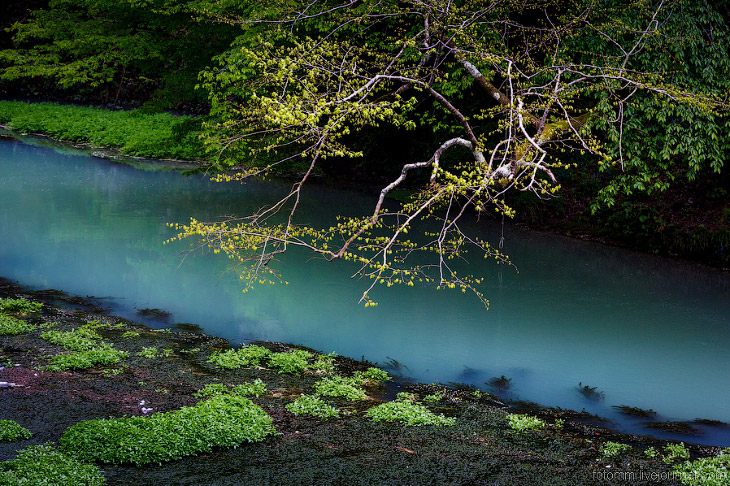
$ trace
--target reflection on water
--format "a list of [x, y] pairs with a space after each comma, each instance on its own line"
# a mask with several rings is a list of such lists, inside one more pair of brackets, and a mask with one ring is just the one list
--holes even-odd
[[[283, 189], [273, 184], [216, 185], [199, 176], [186, 178], [172, 172], [146, 172], [123, 164], [0, 140], [0, 275], [37, 288], [57, 288], [79, 295], [114, 296], [114, 312], [137, 319], [136, 309], [159, 308], [173, 313], [170, 322], [192, 322], [236, 342], [255, 339], [287, 341], [391, 365], [405, 375], [424, 381], [469, 383], [488, 391], [488, 381], [504, 376], [510, 383], [503, 393], [522, 399], [618, 417], [611, 406], [626, 405], [657, 410], [664, 419], [714, 419], [730, 422], [730, 276], [718, 271], [583, 242], [505, 228], [505, 248], [520, 270], [478, 260], [471, 270], [484, 274], [490, 310], [485, 311], [473, 296], [422, 288], [394, 287], [375, 296], [380, 306], [366, 309], [356, 303], [365, 285], [349, 278], [353, 268], [346, 263], [327, 263], [287, 255], [279, 265], [290, 285], [259, 287], [244, 295], [236, 275], [226, 271], [226, 258], [209, 255], [180, 259], [189, 242], [161, 245], [173, 233], [164, 223], [242, 214], [269, 202]], [[314, 223], [325, 221], [333, 209], [346, 206], [355, 213], [368, 211], [374, 201], [357, 194], [311, 187], [303, 217]], [[499, 241], [500, 227], [482, 224], [477, 228], [489, 242]], [[602, 392], [603, 399], [591, 400], [578, 391], [578, 382]], [[730, 443], [711, 429], [704, 437], [689, 440]], [[640, 421], [624, 420], [628, 429]]]

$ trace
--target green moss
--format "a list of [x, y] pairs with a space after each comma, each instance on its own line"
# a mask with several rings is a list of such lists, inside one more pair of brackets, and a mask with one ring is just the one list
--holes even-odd
[[8, 442], [12, 442], [23, 439], [27, 439], [31, 437], [33, 433], [21, 426], [17, 422], [10, 420], [0, 420], [0, 441]]
[[339, 417], [339, 410], [323, 401], [322, 399], [316, 396], [305, 395], [297, 398], [294, 402], [287, 404], [285, 408], [294, 415], [309, 415], [325, 419], [326, 418], [330, 418]]
[[224, 352], [214, 352], [207, 361], [223, 369], [235, 369], [245, 367], [260, 366], [264, 358], [271, 354], [269, 350], [261, 346], [247, 345], [235, 350], [228, 350]]
[[35, 329], [35, 325], [32, 324], [20, 319], [4, 314], [0, 314], [0, 335], [16, 335], [31, 332]]
[[19, 452], [16, 459], [0, 463], [0, 486], [100, 486], [104, 484], [105, 480], [99, 469], [95, 466], [80, 462], [60, 452], [50, 445], [46, 444], [29, 447]]
[[71, 426], [60, 439], [62, 450], [82, 460], [120, 464], [124, 463], [143, 464], [164, 462], [203, 452], [209, 452], [214, 447], [226, 447], [237, 446], [244, 442], [258, 442], [275, 432], [271, 418], [259, 407], [246, 398], [232, 395], [217, 395], [192, 407], [185, 407], [172, 412], [155, 414], [150, 417], [136, 417], [86, 421]]

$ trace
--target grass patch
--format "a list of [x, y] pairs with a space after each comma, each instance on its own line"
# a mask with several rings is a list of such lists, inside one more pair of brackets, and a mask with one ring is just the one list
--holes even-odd
[[286, 405], [285, 408], [294, 415], [306, 415], [318, 417], [323, 419], [330, 418], [339, 417], [339, 410], [323, 401], [320, 397], [308, 395], [300, 396], [293, 402]]
[[198, 138], [200, 131], [200, 120], [184, 116], [176, 116], [165, 113], [150, 114], [137, 111], [111, 111], [98, 108], [48, 103], [32, 103], [12, 101], [0, 101], [0, 121], [16, 131], [32, 133], [43, 133], [61, 140], [86, 143], [99, 147], [113, 147], [128, 155], [155, 158], [170, 158], [186, 160], [204, 160], [205, 150], [202, 143]]
[[0, 463], [0, 485], [7, 486], [30, 486], [34, 485], [53, 486], [100, 486], [104, 484], [105, 480], [101, 472], [96, 466], [80, 462], [62, 453], [49, 444], [32, 446], [19, 452], [16, 459]]
[[313, 388], [317, 395], [333, 397], [341, 397], [351, 401], [362, 401], [367, 399], [367, 395], [361, 387], [362, 381], [359, 377], [343, 377], [335, 374], [335, 376], [324, 378], [314, 383]]
[[455, 419], [435, 414], [422, 405], [411, 400], [400, 394], [397, 400], [381, 404], [371, 408], [366, 413], [367, 417], [376, 422], [384, 421], [387, 422], [399, 422], [409, 426], [437, 425], [438, 426], [451, 426], [456, 424]]
[[209, 452], [214, 447], [226, 447], [237, 446], [244, 442], [258, 442], [275, 432], [271, 418], [259, 407], [246, 398], [232, 395], [217, 395], [192, 407], [185, 407], [172, 412], [155, 414], [150, 417], [135, 417], [86, 421], [71, 426], [60, 439], [61, 448], [79, 459], [117, 464], [132, 463], [137, 465], [169, 461], [203, 452]]
[[280, 374], [285, 373], [296, 374], [300, 374], [308, 368], [309, 364], [309, 359], [313, 356], [312, 353], [304, 350], [293, 350], [295, 351], [288, 352], [274, 353], [268, 356], [268, 363], [269, 367], [275, 370]]
[[31, 438], [32, 434], [29, 430], [21, 426], [17, 422], [10, 420], [0, 420], [0, 441], [7, 442], [13, 442], [19, 440]]
[[46, 369], [52, 371], [61, 371], [73, 369], [87, 369], [99, 366], [107, 366], [119, 363], [123, 359], [127, 357], [127, 353], [114, 349], [110, 344], [102, 343], [101, 345], [89, 350], [56, 355], [49, 357], [51, 364], [47, 365]]
[[244, 367], [256, 366], [260, 366], [264, 358], [270, 355], [271, 351], [261, 346], [247, 345], [235, 350], [231, 349], [224, 352], [213, 352], [207, 361], [223, 369], [236, 369]]
[[9, 299], [0, 299], [0, 312], [12, 314], [20, 314], [25, 315], [40, 311], [42, 308], [42, 304], [37, 302], [32, 302], [22, 298], [16, 299], [7, 298]]
[[20, 319], [4, 314], [0, 313], [0, 335], [17, 335], [32, 332], [36, 327], [32, 324]]

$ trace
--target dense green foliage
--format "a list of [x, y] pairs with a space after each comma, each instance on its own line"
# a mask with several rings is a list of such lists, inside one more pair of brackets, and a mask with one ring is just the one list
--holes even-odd
[[14, 335], [21, 334], [33, 331], [35, 329], [35, 325], [8, 315], [0, 313], [0, 335]]
[[305, 350], [293, 350], [295, 351], [288, 352], [274, 353], [268, 356], [268, 366], [280, 373], [300, 374], [307, 369], [309, 365], [309, 361], [313, 356], [313, 354]]
[[524, 414], [509, 414], [507, 417], [510, 427], [514, 430], [520, 432], [532, 430], [538, 430], [545, 427], [545, 422], [536, 417], [534, 417]]
[[690, 486], [723, 486], [727, 485], [730, 479], [730, 448], [724, 450], [721, 454], [714, 457], [704, 458], [693, 461], [686, 461], [673, 467], [674, 471], [682, 483]]
[[42, 445], [32, 446], [19, 452], [17, 458], [10, 461], [0, 462], [0, 486], [101, 486], [106, 481], [99, 469], [95, 466], [80, 462], [58, 451], [52, 445]]
[[116, 148], [125, 154], [135, 156], [189, 160], [200, 160], [205, 156], [198, 138], [200, 123], [197, 119], [163, 113], [150, 114], [139, 111], [109, 111], [80, 106], [62, 105], [51, 103], [35, 103], [0, 101], [0, 122], [19, 132], [34, 132], [48, 134], [57, 139], [90, 144], [96, 147], [107, 147]]
[[49, 357], [51, 363], [45, 367], [49, 371], [58, 371], [82, 369], [88, 369], [100, 366], [107, 366], [116, 364], [129, 355], [126, 352], [114, 349], [112, 346], [106, 343], [102, 343], [91, 349], [63, 354], [54, 355]]
[[97, 460], [108, 463], [130, 463], [137, 464], [160, 463], [203, 452], [208, 452], [214, 447], [235, 447], [245, 442], [258, 442], [275, 432], [271, 418], [259, 407], [246, 398], [232, 395], [217, 395], [192, 407], [185, 407], [172, 412], [155, 414], [150, 417], [135, 417], [85, 421], [70, 427], [59, 440], [63, 451], [80, 459], [91, 461]]
[[313, 388], [317, 395], [332, 397], [340, 397], [352, 401], [362, 401], [367, 399], [367, 395], [361, 387], [362, 383], [361, 379], [357, 377], [345, 377], [338, 375], [324, 378], [314, 383]]
[[25, 315], [40, 311], [42, 307], [42, 304], [37, 302], [31, 302], [21, 298], [17, 299], [0, 299], [0, 312], [11, 314], [16, 314]]
[[325, 419], [339, 417], [340, 414], [338, 409], [328, 404], [319, 397], [310, 395], [304, 395], [299, 397], [293, 402], [286, 405], [285, 408], [294, 415], [307, 415]]
[[444, 416], [435, 414], [421, 404], [417, 403], [405, 396], [400, 396], [397, 400], [381, 404], [371, 408], [367, 411], [366, 416], [374, 421], [399, 422], [409, 426], [422, 426], [426, 425], [449, 426], [455, 425], [456, 422], [454, 418]]
[[207, 361], [223, 369], [235, 369], [243, 367], [256, 366], [261, 365], [263, 360], [271, 354], [269, 350], [261, 346], [247, 345], [236, 350], [233, 349], [222, 352], [214, 352]]
[[16, 422], [12, 420], [6, 420], [2, 419], [0, 422], [0, 441], [15, 441], [23, 439], [27, 439], [31, 437], [33, 433], [21, 426]]

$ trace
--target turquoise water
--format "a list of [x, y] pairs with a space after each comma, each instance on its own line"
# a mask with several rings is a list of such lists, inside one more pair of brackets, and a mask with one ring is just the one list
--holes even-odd
[[[389, 365], [401, 364], [395, 372], [417, 380], [468, 383], [489, 391], [486, 381], [501, 374], [512, 379], [508, 397], [601, 414], [619, 420], [611, 406], [626, 405], [657, 410], [663, 420], [713, 419], [730, 422], [730, 275], [711, 269], [594, 244], [505, 227], [505, 248], [520, 271], [478, 259], [471, 268], [486, 277], [484, 290], [492, 305], [487, 312], [472, 295], [426, 288], [395, 287], [377, 292], [378, 307], [367, 309], [357, 303], [365, 283], [350, 278], [353, 268], [344, 262], [328, 263], [288, 254], [279, 265], [289, 285], [263, 286], [243, 295], [237, 275], [227, 271], [227, 259], [218, 255], [181, 255], [189, 243], [161, 244], [174, 233], [164, 223], [244, 214], [274, 200], [287, 186], [272, 184], [213, 184], [202, 176], [182, 177], [174, 171], [151, 171], [74, 152], [4, 140], [0, 142], [0, 275], [34, 288], [58, 288], [73, 294], [104, 297], [115, 313], [137, 319], [136, 308], [161, 308], [173, 313], [169, 324], [149, 322], [159, 327], [180, 322], [198, 323], [208, 332], [238, 342], [257, 339], [285, 341]], [[358, 193], [311, 187], [302, 217], [315, 223], [326, 221], [338, 207], [360, 214], [371, 208], [375, 200]], [[702, 427], [703, 435], [683, 440], [730, 445], [728, 430]], [[501, 230], [497, 224], [474, 224], [472, 229], [496, 245]], [[575, 389], [580, 381], [603, 392], [603, 400], [589, 401]], [[637, 421], [621, 419], [620, 426], [628, 430], [644, 430]]]

